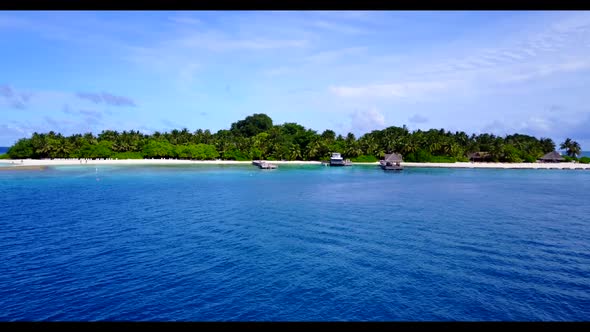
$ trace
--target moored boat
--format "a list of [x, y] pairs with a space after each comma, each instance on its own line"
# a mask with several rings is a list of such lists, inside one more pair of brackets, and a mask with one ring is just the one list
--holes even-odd
[[256, 160], [251, 163], [261, 169], [275, 169], [279, 167], [275, 164], [272, 164], [265, 161]]
[[336, 153], [332, 153], [332, 155], [330, 159], [330, 166], [352, 166], [352, 162], [349, 160], [348, 159], [344, 160], [341, 155], [340, 153], [334, 152]]

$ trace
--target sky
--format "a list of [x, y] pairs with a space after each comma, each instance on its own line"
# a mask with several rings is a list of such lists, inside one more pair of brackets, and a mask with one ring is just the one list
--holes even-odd
[[410, 130], [435, 128], [476, 133], [487, 132], [502, 136], [515, 132], [553, 139], [557, 145], [567, 137], [577, 140], [585, 151], [590, 149], [590, 13], [585, 11], [62, 11], [1, 11], [0, 19], [0, 146], [11, 146], [17, 139], [39, 132], [57, 131], [67, 135], [106, 130], [139, 130], [147, 134], [175, 129], [228, 129], [232, 123], [255, 113], [266, 113], [277, 124], [295, 122], [319, 132], [329, 128], [342, 135], [352, 132], [357, 136], [391, 126], [407, 126]]

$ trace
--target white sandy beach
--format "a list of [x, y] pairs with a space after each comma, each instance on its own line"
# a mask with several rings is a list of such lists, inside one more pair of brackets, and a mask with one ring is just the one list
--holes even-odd
[[[77, 165], [208, 165], [240, 165], [248, 165], [253, 163], [250, 161], [210, 160], [204, 161], [168, 159], [139, 159], [117, 160], [111, 159], [89, 160], [67, 159], [43, 159], [39, 160], [33, 159], [25, 159], [23, 160], [0, 160], [0, 164], [6, 166], [54, 166]], [[565, 162], [559, 163], [479, 163], [468, 162], [446, 163], [424, 163], [402, 162], [401, 165], [405, 167], [457, 168], [481, 168], [504, 169], [575, 169], [590, 170], [590, 164], [585, 164]], [[272, 164], [283, 165], [289, 164], [294, 165], [321, 165], [320, 161], [267, 161]], [[352, 163], [358, 165], [378, 165], [378, 161], [374, 163]]]

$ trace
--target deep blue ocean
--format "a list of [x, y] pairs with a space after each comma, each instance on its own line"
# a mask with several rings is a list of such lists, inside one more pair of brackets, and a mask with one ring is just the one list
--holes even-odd
[[588, 321], [590, 312], [590, 171], [574, 170], [407, 169], [398, 173], [387, 173], [374, 166], [335, 167], [282, 165], [276, 170], [260, 170], [250, 165], [230, 166], [120, 166], [114, 167], [66, 166], [40, 171], [0, 171], [0, 321]]

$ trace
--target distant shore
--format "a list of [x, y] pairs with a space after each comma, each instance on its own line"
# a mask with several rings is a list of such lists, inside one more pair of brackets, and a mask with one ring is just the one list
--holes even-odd
[[[88, 166], [97, 165], [250, 165], [253, 161], [213, 160], [189, 160], [167, 159], [129, 159], [125, 160], [103, 159], [96, 160], [62, 159], [43, 159], [39, 160], [35, 159], [25, 159], [23, 160], [0, 160], [0, 165], [19, 167], [43, 166], [90, 165]], [[590, 164], [584, 164], [567, 162], [557, 163], [493, 163], [467, 162], [445, 163], [424, 163], [402, 162], [401, 165], [409, 168], [413, 167], [420, 168], [480, 168], [503, 169], [575, 169], [590, 170]], [[320, 161], [267, 161], [272, 164], [283, 165], [321, 165]], [[378, 161], [373, 163], [353, 163], [353, 165], [379, 165]]]

